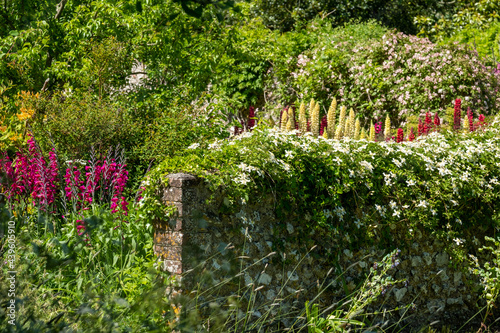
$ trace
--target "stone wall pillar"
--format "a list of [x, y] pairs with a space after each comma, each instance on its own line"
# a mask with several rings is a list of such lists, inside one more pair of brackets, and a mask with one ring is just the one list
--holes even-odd
[[162, 194], [162, 203], [166, 205], [174, 206], [178, 209], [174, 215], [161, 220], [156, 221], [154, 227], [154, 248], [155, 254], [159, 255], [163, 260], [163, 269], [175, 275], [179, 275], [186, 271], [187, 260], [183, 260], [187, 239], [187, 234], [191, 221], [190, 216], [196, 201], [198, 179], [192, 175], [181, 173], [167, 175], [168, 185], [164, 190]]

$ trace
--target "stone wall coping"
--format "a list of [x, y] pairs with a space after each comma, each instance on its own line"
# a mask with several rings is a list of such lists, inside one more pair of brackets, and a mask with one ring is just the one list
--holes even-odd
[[195, 176], [190, 174], [184, 173], [173, 173], [175, 174], [170, 174], [165, 177], [169, 179], [169, 186], [172, 187], [179, 187], [192, 186], [197, 184], [199, 180], [200, 179]]

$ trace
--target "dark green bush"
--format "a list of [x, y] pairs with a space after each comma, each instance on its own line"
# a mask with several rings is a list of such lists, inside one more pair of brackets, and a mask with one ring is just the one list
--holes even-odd
[[406, 33], [415, 34], [419, 31], [414, 22], [414, 17], [420, 15], [426, 15], [437, 14], [449, 11], [452, 6], [448, 6], [441, 2], [435, 0], [401, 1], [373, 0], [344, 0], [340, 1], [326, 0], [288, 0], [284, 1], [266, 0], [255, 0], [253, 8], [255, 15], [262, 17], [266, 25], [274, 29], [289, 30], [295, 25], [303, 21], [310, 20], [317, 16], [328, 17], [336, 27], [355, 19], [366, 20], [374, 19], [386, 26], [391, 28], [395, 28]]

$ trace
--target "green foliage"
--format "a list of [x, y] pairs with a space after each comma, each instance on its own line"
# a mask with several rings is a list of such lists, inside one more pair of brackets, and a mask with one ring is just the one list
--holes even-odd
[[[345, 85], [349, 82], [349, 65], [354, 49], [372, 44], [374, 40], [378, 40], [389, 31], [374, 22], [361, 24], [348, 24], [343, 27], [334, 29], [325, 20], [314, 20], [300, 35], [310, 35], [310, 40], [305, 48], [299, 49], [299, 53], [285, 53], [274, 61], [272, 71], [268, 77], [267, 91], [270, 97], [266, 106], [270, 108], [277, 105], [285, 105], [294, 103], [298, 100], [303, 100], [307, 102], [312, 98], [321, 103], [324, 108], [328, 106], [332, 97], [338, 95], [338, 91], [345, 89]], [[299, 33], [287, 33], [283, 38], [286, 43]]]
[[496, 67], [498, 60], [500, 60], [500, 22], [492, 22], [482, 28], [469, 27], [465, 29], [457, 31], [452, 35], [443, 39], [441, 43], [445, 44], [458, 43], [463, 45], [466, 44], [471, 48], [476, 50], [485, 63]]
[[[107, 331], [114, 330], [138, 332], [156, 330], [165, 325], [172, 317], [168, 312], [163, 316], [164, 311], [170, 308], [164, 293], [168, 277], [157, 270], [158, 264], [153, 252], [152, 226], [136, 216], [133, 209], [126, 219], [110, 214], [106, 208], [95, 205], [83, 215], [66, 215], [63, 220], [63, 227], [54, 232], [44, 233], [44, 217], [35, 210], [30, 213], [17, 210], [15, 215], [1, 222], [6, 230], [7, 220], [16, 222], [16, 298], [17, 309], [16, 332], [40, 330], [59, 331], [66, 329], [82, 331]], [[75, 226], [75, 219], [82, 219], [85, 223], [86, 229], [83, 235], [78, 235]], [[2, 330], [9, 330], [6, 318], [6, 311], [0, 312]], [[5, 283], [0, 290], [3, 300], [8, 300], [6, 287]], [[0, 273], [3, 277], [7, 277], [8, 266], [3, 265]], [[8, 254], [2, 250], [2, 258]]]
[[31, 124], [35, 135], [45, 147], [51, 148], [53, 141], [61, 158], [68, 160], [88, 157], [91, 147], [95, 147], [96, 153], [105, 153], [109, 148], [119, 145], [128, 150], [132, 150], [142, 140], [141, 136], [142, 124], [133, 119], [128, 113], [126, 109], [105, 99], [95, 99], [89, 94], [77, 94], [68, 96], [60, 95], [45, 98], [37, 105], [32, 106], [36, 109], [35, 121]]
[[392, 276], [395, 267], [399, 265], [398, 257], [400, 250], [394, 250], [393, 252], [386, 255], [381, 261], [376, 263], [376, 266], [370, 268], [370, 272], [361, 286], [356, 291], [349, 295], [349, 301], [344, 303], [348, 305], [345, 309], [337, 309], [322, 316], [320, 315], [318, 304], [310, 304], [306, 301], [306, 313], [308, 333], [337, 332], [344, 332], [346, 327], [350, 325], [361, 328], [365, 326], [365, 322], [354, 319], [360, 318], [363, 311], [381, 295], [384, 295], [388, 288], [403, 281], [395, 281]]
[[304, 21], [310, 20], [317, 16], [328, 17], [332, 22], [334, 26], [340, 26], [354, 19], [366, 21], [374, 19], [386, 26], [391, 28], [395, 28], [406, 33], [415, 34], [419, 31], [414, 22], [414, 17], [421, 15], [442, 15], [449, 12], [451, 6], [440, 1], [433, 0], [403, 1], [389, 1], [377, 0], [373, 1], [363, 0], [344, 0], [340, 1], [326, 0], [308, 0], [304, 1], [294, 0], [279, 1], [271, 0], [255, 0], [253, 6], [254, 14], [263, 18], [266, 25], [274, 29], [289, 30], [295, 25], [299, 25]]
[[166, 158], [183, 153], [187, 147], [196, 142], [203, 141], [210, 141], [217, 138], [221, 139], [227, 137], [229, 133], [224, 128], [225, 120], [217, 105], [184, 105], [172, 106], [167, 110], [159, 114], [148, 128], [149, 132], [146, 137], [144, 144], [137, 148], [137, 154], [142, 160], [159, 162]]
[[415, 15], [415, 22], [419, 30], [419, 36], [429, 37], [433, 40], [440, 40], [444, 38], [452, 36], [463, 31], [476, 29], [483, 30], [499, 19], [499, 15], [500, 3], [496, 0], [482, 0], [475, 2], [461, 0], [456, 2], [453, 6], [449, 6], [445, 12], [438, 12], [427, 15], [423, 14], [419, 15]]
[[481, 253], [487, 251], [492, 261], [485, 262], [484, 267], [481, 267], [476, 256], [470, 255], [472, 265], [475, 267], [472, 271], [481, 278], [481, 281], [484, 286], [483, 295], [486, 301], [486, 311], [483, 318], [483, 322], [486, 322], [487, 318], [493, 312], [493, 308], [496, 307], [497, 301], [500, 294], [500, 240], [486, 236], [485, 239], [491, 243], [491, 246], [486, 246], [480, 249]]

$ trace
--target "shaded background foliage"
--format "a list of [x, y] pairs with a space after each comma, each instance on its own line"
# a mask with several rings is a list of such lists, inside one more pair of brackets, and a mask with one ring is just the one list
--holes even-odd
[[[376, 84], [367, 81], [360, 86], [352, 77], [351, 61], [362, 67], [365, 61], [378, 61], [369, 50], [353, 58], [352, 51], [383, 43], [380, 39], [394, 28], [402, 32], [427, 36], [446, 45], [456, 40], [471, 42], [473, 28], [485, 31], [485, 38], [475, 40], [480, 56], [495, 55], [495, 32], [497, 1], [482, 0], [477, 7], [466, 1], [456, 1], [453, 6], [441, 1], [386, 1], [350, 0], [270, 1], [153, 0], [101, 1], [13, 1], [3, 0], [0, 14], [8, 18], [0, 22], [0, 80], [2, 145], [8, 149], [21, 143], [26, 121], [31, 122], [34, 130], [43, 134], [40, 142], [47, 147], [52, 144], [45, 134], [50, 132], [57, 148], [66, 158], [89, 151], [91, 138], [96, 138], [96, 145], [110, 145], [119, 142], [126, 147], [134, 179], [140, 178], [151, 162], [155, 163], [163, 157], [180, 153], [198, 138], [206, 139], [229, 136], [227, 129], [246, 117], [250, 106], [258, 107], [258, 116], [273, 124], [282, 108], [308, 98], [317, 98], [325, 109], [332, 97], [342, 98], [343, 89], [349, 105], [360, 109], [365, 121], [397, 113], [395, 106], [368, 100], [365, 90]], [[43, 92], [27, 114], [38, 116], [18, 121], [22, 99], [17, 94], [27, 92]], [[124, 127], [115, 131], [94, 131], [87, 128], [95, 118], [102, 124], [112, 124], [117, 109]], [[450, 96], [438, 106], [421, 103], [427, 96], [417, 89], [410, 96], [425, 107], [443, 112], [453, 98], [471, 95], [463, 91], [461, 96]], [[312, 60], [303, 68], [308, 75], [296, 76], [301, 67], [298, 62], [305, 56]], [[74, 124], [64, 120], [69, 113], [77, 114], [86, 110], [95, 115], [91, 117], [70, 116]], [[482, 77], [474, 86], [495, 88], [495, 83]], [[372, 66], [365, 74], [378, 76], [377, 69]], [[404, 123], [406, 118], [398, 115], [397, 123]], [[387, 89], [378, 89], [381, 98]], [[493, 57], [486, 64], [496, 65]], [[75, 142], [78, 135], [84, 139]], [[330, 70], [335, 78], [328, 77]]]
[[[396, 125], [403, 124], [424, 111], [437, 111], [442, 117], [454, 98], [463, 98], [463, 105], [490, 114], [497, 113], [499, 41], [498, 0], [456, 1], [451, 4], [445, 1], [333, 0], [250, 0], [246, 1], [186, 0], [62, 1], [0, 0], [0, 148], [12, 157], [25, 146], [27, 132], [32, 131], [45, 154], [54, 146], [62, 162], [77, 159], [87, 160], [93, 147], [98, 155], [119, 144], [125, 151], [132, 185], [127, 194], [135, 194], [145, 172], [167, 158], [186, 154], [186, 148], [195, 143], [227, 138], [233, 126], [244, 127], [250, 105], [256, 107], [259, 122], [274, 126], [283, 107], [313, 98], [320, 102], [323, 114], [334, 96], [341, 103], [355, 108], [365, 124], [391, 114]], [[406, 65], [412, 55], [405, 51], [421, 44], [442, 58], [448, 50], [453, 56], [449, 66], [424, 92], [417, 76], [431, 75], [429, 67], [437, 62], [423, 62], [427, 69], [411, 69]], [[52, 254], [61, 260], [72, 255], [55, 251], [48, 236], [26, 235], [23, 250], [44, 266], [46, 256], [31, 250], [27, 244], [39, 237]], [[101, 326], [108, 330], [126, 310], [116, 310], [116, 300], [104, 298], [110, 319]], [[401, 114], [398, 98], [385, 81], [408, 91], [409, 112]], [[145, 288], [137, 287], [137, 293], [146, 295], [156, 287], [145, 271], [134, 266], [127, 272], [149, 279]], [[139, 313], [131, 327], [141, 322], [152, 330], [163, 318], [148, 326], [148, 320]], [[87, 299], [80, 293], [78, 301], [96, 306], [98, 297]], [[392, 56], [400, 59], [390, 70], [384, 70], [384, 65]], [[113, 220], [99, 213], [102, 224], [112, 228]], [[74, 261], [65, 266], [64, 270], [81, 268], [82, 262]], [[393, 50], [384, 49], [388, 38], [396, 40]], [[117, 282], [113, 287], [123, 297], [123, 285]], [[413, 83], [409, 88], [401, 79], [404, 75]], [[26, 279], [34, 268], [26, 263]], [[79, 315], [73, 306], [70, 321]], [[152, 259], [143, 253], [139, 261]], [[35, 328], [46, 329], [35, 320]], [[430, 40], [416, 39], [415, 33]], [[454, 46], [456, 41], [470, 46]], [[105, 235], [108, 230], [99, 230], [98, 234]], [[149, 233], [143, 240], [151, 242]]]

